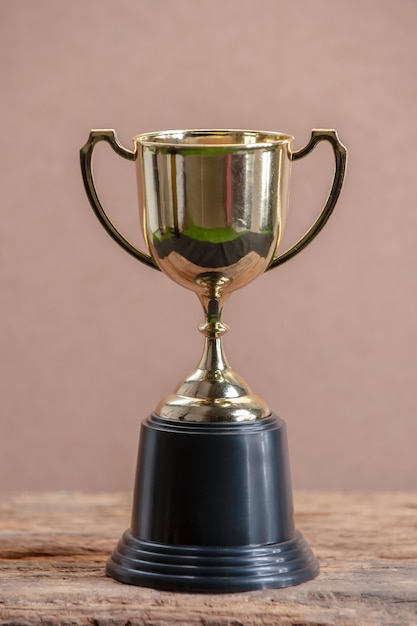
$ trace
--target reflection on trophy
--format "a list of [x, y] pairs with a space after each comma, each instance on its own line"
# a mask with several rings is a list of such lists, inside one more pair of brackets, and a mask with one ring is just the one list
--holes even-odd
[[[292, 136], [277, 133], [241, 130], [177, 130], [135, 136], [133, 152], [121, 146], [113, 130], [93, 130], [80, 154], [84, 185], [92, 207], [105, 229], [125, 250], [150, 267], [158, 269], [184, 287], [196, 292], [204, 311], [204, 322], [199, 329], [204, 336], [204, 351], [196, 369], [182, 380], [174, 391], [160, 401], [153, 414], [142, 422], [131, 526], [122, 537], [107, 564], [107, 574], [125, 583], [178, 591], [223, 592], [291, 586], [316, 577], [319, 565], [302, 535], [294, 526], [292, 497], [285, 424], [227, 363], [222, 344], [222, 335], [229, 329], [223, 321], [223, 307], [230, 294], [266, 271], [283, 263], [306, 247], [326, 223], [339, 197], [346, 165], [346, 151], [333, 130], [314, 130], [308, 144], [300, 151], [292, 151]], [[137, 181], [147, 254], [137, 249], [117, 230], [104, 211], [95, 188], [91, 167], [94, 147], [98, 141], [107, 141], [118, 155], [136, 162]], [[291, 163], [309, 153], [322, 139], [330, 142], [335, 158], [334, 180], [325, 207], [309, 231], [284, 254], [279, 249], [287, 211]]]

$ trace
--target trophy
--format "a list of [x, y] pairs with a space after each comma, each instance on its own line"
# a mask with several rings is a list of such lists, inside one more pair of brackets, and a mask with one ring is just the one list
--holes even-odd
[[[93, 130], [81, 151], [81, 166], [86, 192], [93, 209], [106, 231], [123, 249], [148, 266], [161, 271], [178, 284], [196, 293], [203, 307], [204, 320], [199, 329], [204, 336], [203, 354], [197, 368], [182, 380], [173, 392], [164, 397], [151, 415], [142, 421], [131, 523], [107, 563], [107, 575], [125, 583], [174, 591], [203, 592], [225, 592], [284, 587], [310, 580], [318, 574], [319, 564], [300, 532], [295, 527], [285, 424], [229, 365], [222, 346], [222, 335], [229, 329], [223, 321], [223, 307], [229, 295], [264, 272], [280, 265], [304, 249], [325, 225], [340, 195], [346, 164], [346, 150], [333, 130], [313, 130], [308, 144], [300, 150], [292, 151], [293, 137], [281, 133], [246, 130], [175, 130], [136, 135], [132, 152], [120, 144], [114, 130]], [[335, 159], [334, 181], [322, 212], [304, 236], [285, 252], [278, 252], [286, 218], [292, 162], [304, 157], [323, 139], [330, 143]], [[92, 156], [95, 145], [104, 140], [120, 156], [136, 163], [139, 203], [147, 252], [141, 251], [119, 232], [102, 207], [92, 175]], [[259, 320], [267, 313], [258, 311]]]

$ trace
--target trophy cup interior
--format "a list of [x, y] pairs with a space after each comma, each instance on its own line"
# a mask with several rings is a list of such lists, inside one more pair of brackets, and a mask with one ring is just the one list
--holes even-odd
[[221, 337], [228, 328], [222, 321], [224, 303], [231, 292], [247, 284], [267, 269], [277, 250], [282, 233], [287, 205], [291, 161], [290, 150], [291, 136], [274, 133], [233, 130], [199, 130], [195, 131], [171, 131], [137, 136], [135, 142], [138, 150], [137, 173], [140, 206], [142, 213], [145, 238], [150, 252], [159, 268], [174, 281], [196, 293], [204, 308], [205, 321], [199, 330], [206, 336], [203, 355], [196, 370], [179, 384], [176, 390], [159, 404], [156, 411], [160, 417], [191, 422], [235, 422], [254, 421], [268, 417], [271, 413], [264, 401], [253, 393], [243, 379], [230, 368], [224, 355]]

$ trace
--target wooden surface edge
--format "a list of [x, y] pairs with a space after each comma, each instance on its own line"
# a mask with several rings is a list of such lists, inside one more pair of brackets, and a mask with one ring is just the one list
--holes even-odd
[[105, 562], [124, 529], [130, 524], [130, 497], [127, 493], [89, 494], [60, 492], [40, 494], [15, 494], [0, 497], [0, 626], [56, 625], [89, 625], [112, 626], [118, 624], [145, 626], [250, 626], [354, 626], [417, 625], [417, 494], [295, 492], [296, 522], [320, 561], [321, 571], [317, 579], [292, 588], [222, 595], [210, 595], [170, 593], [120, 584], [104, 576]]

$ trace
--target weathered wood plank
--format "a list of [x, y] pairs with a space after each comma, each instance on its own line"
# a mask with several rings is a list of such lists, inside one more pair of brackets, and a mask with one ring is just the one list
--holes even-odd
[[219, 595], [177, 594], [123, 585], [105, 577], [104, 564], [121, 533], [129, 524], [130, 498], [124, 494], [24, 494], [0, 498], [0, 625], [31, 626], [35, 624], [79, 626], [90, 625], [110, 626], [122, 624], [133, 626], [237, 626], [241, 625], [266, 626], [370, 626], [417, 625], [417, 494], [339, 494], [305, 493], [296, 494], [297, 525], [309, 541], [321, 563], [321, 575], [315, 580], [290, 589]]

